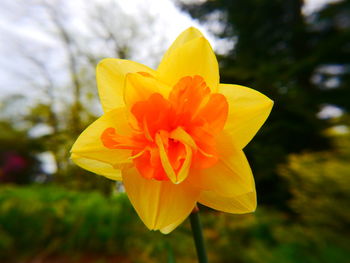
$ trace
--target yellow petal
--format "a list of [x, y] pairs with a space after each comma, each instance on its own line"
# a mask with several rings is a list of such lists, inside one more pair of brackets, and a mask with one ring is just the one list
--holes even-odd
[[170, 137], [168, 138], [171, 138], [181, 142], [184, 144], [185, 144], [196, 150], [197, 148], [197, 146], [195, 142], [191, 136], [182, 128], [180, 127], [178, 127], [170, 133]]
[[156, 137], [156, 143], [158, 147], [160, 156], [161, 163], [165, 172], [170, 180], [174, 183], [177, 183], [177, 176], [171, 164], [164, 147], [163, 142], [159, 134], [157, 132]]
[[229, 137], [224, 133], [218, 134], [217, 143], [217, 148], [219, 156], [218, 162], [212, 167], [200, 170], [191, 170], [188, 180], [190, 184], [204, 190], [209, 190], [221, 195], [229, 197], [236, 196], [252, 191], [254, 188], [252, 185], [253, 176], [249, 164], [243, 151], [235, 147]]
[[191, 212], [195, 205], [200, 192], [192, 188], [188, 185], [184, 183], [175, 185], [169, 181], [159, 181], [151, 179], [145, 179], [139, 174], [135, 168], [130, 169], [123, 169], [122, 174], [124, 185], [128, 196], [136, 211], [147, 227], [151, 230], [156, 230], [163, 229], [178, 222], [182, 219], [186, 218]]
[[239, 214], [254, 212], [256, 209], [257, 202], [256, 199], [256, 192], [254, 191], [237, 196], [231, 197], [225, 197], [218, 194], [212, 191], [203, 191], [199, 198], [199, 202], [204, 205], [217, 210], [230, 213]]
[[178, 184], [185, 180], [188, 176], [191, 165], [192, 155], [192, 151], [190, 147], [186, 144], [184, 144], [186, 153], [186, 156], [181, 168], [180, 167], [180, 171], [176, 174], [171, 164], [166, 151], [164, 147], [163, 142], [160, 135], [156, 133], [156, 143], [158, 147], [160, 156], [160, 159], [164, 170], [171, 182], [175, 184]]
[[125, 76], [129, 73], [144, 72], [155, 75], [155, 71], [144, 65], [140, 64], [136, 62], [125, 60], [108, 58], [101, 61], [97, 66], [96, 71], [96, 75], [99, 95], [104, 112], [107, 112], [115, 108], [124, 106], [123, 89], [124, 91]]
[[225, 96], [229, 104], [229, 112], [227, 121], [225, 125], [224, 130], [234, 139], [234, 143], [242, 150], [254, 136], [263, 124], [269, 115], [273, 105], [273, 101], [259, 92], [243, 86], [226, 84], [219, 84], [219, 92]]
[[193, 27], [190, 27], [181, 33], [173, 43], [164, 55], [162, 60], [166, 59], [173, 51], [179, 48], [188, 42], [192, 40], [196, 39], [200, 37], [203, 37], [202, 33], [197, 29]]
[[202, 191], [199, 200], [200, 203], [213, 209], [225, 212], [239, 214], [254, 212], [256, 209], [257, 204], [254, 178], [252, 176], [248, 178], [251, 180], [248, 182], [251, 190], [242, 194], [234, 196], [224, 196], [223, 194], [216, 191]]
[[159, 78], [170, 86], [174, 86], [183, 76], [190, 76], [199, 75], [203, 77], [206, 83], [212, 91], [216, 92], [219, 81], [219, 72], [218, 63], [215, 55], [208, 41], [203, 36], [189, 41], [177, 48], [171, 51], [170, 54], [164, 57], [157, 70]]
[[188, 177], [191, 165], [192, 157], [192, 151], [190, 147], [186, 144], [184, 144], [186, 153], [186, 156], [181, 168], [177, 175], [177, 181], [176, 183], [178, 184], [182, 182]]
[[185, 216], [176, 222], [171, 224], [170, 225], [160, 229], [160, 232], [163, 234], [169, 234], [171, 232], [185, 220], [188, 216], [187, 214], [186, 216]]
[[76, 164], [84, 169], [85, 169], [97, 174], [102, 175], [112, 180], [122, 180], [122, 178], [120, 169], [116, 169], [112, 166], [109, 164], [95, 160], [82, 157], [76, 154], [71, 154], [71, 158]]
[[[72, 155], [72, 160], [78, 165], [85, 169], [102, 175], [111, 174], [112, 168], [116, 170], [131, 162], [130, 158], [131, 154], [131, 150], [112, 149], [106, 148], [103, 144], [100, 137], [105, 129], [111, 127], [116, 129], [119, 134], [126, 135], [130, 135], [130, 129], [126, 117], [125, 108], [118, 108], [106, 113], [89, 126], [78, 138], [71, 149]], [[101, 168], [108, 170], [102, 172]]]
[[163, 97], [167, 98], [171, 88], [164, 83], [161, 82], [151, 75], [146, 74], [142, 73], [131, 73], [127, 74], [125, 83], [124, 92], [124, 100], [127, 107], [129, 110], [137, 101], [144, 101], [148, 99], [151, 94], [156, 93], [160, 93]]

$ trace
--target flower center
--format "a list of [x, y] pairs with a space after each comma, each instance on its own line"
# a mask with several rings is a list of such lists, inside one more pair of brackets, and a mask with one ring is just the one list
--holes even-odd
[[216, 93], [212, 93], [201, 76], [186, 76], [179, 80], [177, 84], [173, 87], [167, 99], [158, 93], [153, 93], [145, 100], [136, 102], [131, 108], [131, 112], [136, 121], [132, 136], [119, 135], [114, 128], [108, 128], [101, 134], [101, 139], [105, 147], [112, 149], [127, 149], [132, 151], [132, 158], [135, 165], [142, 176], [148, 179], [165, 180], [170, 180], [175, 183], [179, 183], [185, 179], [191, 169], [203, 169], [214, 165], [218, 159], [218, 154], [216, 148], [216, 136], [223, 130], [228, 114], [228, 103], [223, 95]]

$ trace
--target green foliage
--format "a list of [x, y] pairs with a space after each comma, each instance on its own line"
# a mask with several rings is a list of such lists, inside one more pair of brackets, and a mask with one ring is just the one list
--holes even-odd
[[288, 165], [281, 168], [281, 173], [288, 181], [294, 198], [290, 200], [290, 205], [298, 218], [310, 230], [310, 234], [316, 240], [321, 234], [333, 240], [337, 243], [345, 243], [345, 241], [350, 235], [349, 223], [350, 221], [350, 213], [348, 208], [350, 207], [350, 179], [349, 175], [350, 153], [350, 135], [344, 135], [336, 138], [337, 150], [329, 152], [313, 153], [305, 153], [301, 155], [294, 155], [290, 156]]
[[97, 192], [85, 193], [65, 190], [56, 186], [40, 186], [14, 187], [8, 186], [0, 188], [0, 260], [11, 260], [17, 261], [21, 259], [26, 260], [33, 257], [46, 257], [52, 255], [66, 255], [70, 258], [88, 253], [94, 255], [102, 255], [101, 258], [111, 256], [119, 256], [132, 259], [136, 262], [154, 262], [155, 259], [165, 263], [173, 247], [175, 256], [183, 253], [184, 263], [190, 254], [195, 259], [194, 250], [188, 251], [192, 245], [188, 230], [181, 230], [174, 235], [174, 240], [170, 240], [161, 234], [148, 231], [138, 218], [127, 198], [124, 194], [118, 194], [108, 198]]
[[[247, 215], [210, 214], [204, 217], [205, 234], [209, 248], [209, 254], [210, 262], [226, 263], [235, 262], [273, 263], [282, 262], [296, 262], [305, 263], [327, 262], [347, 263], [349, 247], [347, 244], [350, 238], [345, 236], [342, 240], [338, 240], [337, 236], [321, 235], [316, 228], [312, 229], [284, 213], [262, 207], [260, 207], [255, 214]], [[335, 230], [330, 226], [324, 232], [330, 233]]]
[[[187, 221], [169, 235], [163, 235], [158, 232], [148, 231], [138, 218], [125, 195], [120, 194], [107, 198], [96, 192], [84, 193], [66, 190], [53, 186], [14, 187], [8, 186], [0, 188], [0, 259], [9, 262], [25, 262], [34, 258], [53, 258], [60, 259], [64, 262], [79, 262], [87, 256], [97, 259], [88, 262], [103, 262], [112, 259], [122, 262], [166, 262], [174, 259], [178, 262], [197, 262], [189, 225]], [[233, 215], [201, 209], [201, 214], [209, 259], [213, 263], [247, 262], [258, 263], [296, 262], [305, 263], [328, 262], [347, 263], [349, 245], [346, 224], [341, 225], [345, 229], [339, 230], [338, 219], [331, 215], [335, 208], [327, 215], [328, 205], [322, 208], [315, 206], [315, 211], [302, 211], [306, 218], [312, 215], [313, 219], [296, 218], [261, 206], [255, 214], [243, 215]], [[333, 202], [345, 202], [345, 198], [339, 195]], [[341, 231], [345, 237], [338, 238]], [[297, 212], [297, 205], [292, 207]], [[296, 204], [299, 198], [295, 196]]]
[[98, 193], [87, 194], [68, 191], [55, 187], [41, 187], [19, 188], [8, 187], [1, 189], [0, 201], [1, 241], [1, 254], [10, 256], [21, 251], [21, 255], [31, 253], [50, 253], [60, 251], [84, 251], [112, 253], [123, 251], [124, 241], [128, 233], [125, 223], [132, 225], [134, 216], [124, 195], [117, 196], [108, 201]]

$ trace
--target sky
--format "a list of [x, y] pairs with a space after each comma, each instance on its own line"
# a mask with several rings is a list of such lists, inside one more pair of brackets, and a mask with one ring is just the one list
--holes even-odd
[[308, 15], [314, 12], [319, 10], [325, 5], [328, 3], [333, 3], [342, 1], [340, 0], [304, 0], [304, 4], [305, 2], [303, 9], [303, 13], [306, 15]]

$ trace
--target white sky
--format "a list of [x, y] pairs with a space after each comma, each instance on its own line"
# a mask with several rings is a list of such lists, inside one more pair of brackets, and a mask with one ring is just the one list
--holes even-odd
[[303, 9], [303, 13], [306, 15], [308, 15], [312, 13], [321, 9], [325, 4], [330, 3], [340, 2], [342, 0], [304, 0], [304, 4], [305, 2]]

